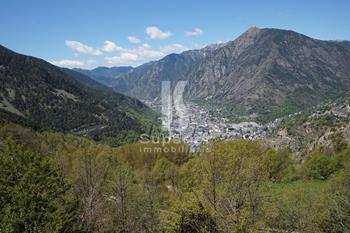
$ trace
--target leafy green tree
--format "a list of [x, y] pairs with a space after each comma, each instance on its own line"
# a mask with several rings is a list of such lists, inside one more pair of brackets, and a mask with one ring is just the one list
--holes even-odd
[[171, 199], [171, 203], [167, 210], [162, 212], [162, 225], [164, 226], [161, 232], [170, 233], [215, 233], [219, 232], [217, 224], [214, 218], [210, 212], [206, 209], [193, 193], [188, 193], [184, 194], [185, 198], [181, 199]]
[[104, 192], [103, 188], [106, 184], [107, 175], [109, 168], [107, 162], [104, 158], [105, 154], [104, 148], [99, 147], [90, 141], [83, 140], [75, 152], [75, 156], [72, 161], [74, 165], [70, 175], [75, 185], [73, 190], [80, 198], [82, 204], [81, 215], [82, 223], [84, 231], [89, 232], [99, 232], [99, 230], [103, 228], [105, 215], [103, 207], [104, 203]]
[[310, 156], [311, 158], [305, 162], [304, 167], [304, 171], [306, 176], [310, 178], [322, 180], [325, 180], [337, 170], [337, 162], [333, 157], [322, 154], [315, 152], [317, 153], [312, 153]]
[[348, 145], [345, 139], [344, 140], [344, 136], [339, 132], [338, 132], [333, 135], [332, 136], [331, 141], [331, 145], [334, 149], [335, 152], [339, 152], [345, 149]]
[[79, 207], [78, 202], [73, 199], [70, 195], [70, 186], [66, 184], [60, 172], [52, 166], [47, 158], [24, 150], [21, 146], [16, 144], [11, 140], [7, 140], [4, 144], [4, 148], [0, 155], [0, 232], [11, 232], [15, 233], [20, 232], [78, 232], [79, 228], [78, 221]]
[[157, 205], [154, 199], [150, 194], [154, 194], [149, 186], [148, 188], [149, 182], [142, 185], [137, 182], [135, 175], [132, 169], [125, 164], [117, 162], [117, 166], [114, 167], [115, 169], [111, 171], [110, 177], [108, 179], [108, 185], [106, 195], [106, 206], [107, 204], [111, 223], [109, 224], [111, 232], [130, 233], [136, 232], [145, 233], [157, 232], [159, 227]]
[[289, 151], [285, 150], [273, 150], [272, 149], [264, 153], [263, 159], [263, 163], [266, 170], [268, 174], [268, 178], [273, 181], [276, 182], [280, 182], [283, 180], [291, 179], [292, 177], [291, 176], [295, 173], [294, 162], [291, 157], [291, 155]]
[[336, 160], [337, 166], [337, 170], [341, 170], [345, 168], [348, 163], [350, 162], [350, 147], [348, 147], [339, 152], [334, 155], [334, 159]]
[[319, 232], [317, 224], [315, 222], [317, 211], [316, 205], [319, 198], [320, 193], [322, 193], [322, 187], [316, 182], [304, 182], [296, 181], [298, 182], [283, 184], [275, 184], [266, 191], [265, 195], [267, 196], [264, 201], [263, 210], [263, 215], [262, 219], [265, 229], [274, 229], [274, 232], [306, 232], [310, 233]]
[[333, 233], [350, 232], [350, 168], [349, 163], [345, 169], [336, 176], [329, 180], [328, 186], [324, 193], [324, 195], [318, 213], [322, 213], [322, 215], [319, 214], [318, 222], [322, 232]]
[[259, 207], [261, 203], [260, 189], [266, 177], [266, 172], [261, 162], [263, 151], [257, 143], [246, 141], [232, 141], [228, 142], [216, 142], [211, 146], [209, 151], [202, 154], [202, 166], [203, 180], [201, 190], [199, 196], [203, 197], [203, 205], [213, 213], [214, 218], [218, 225], [220, 232], [233, 232], [231, 231], [246, 232], [255, 229], [259, 218]]
[[210, 214], [206, 211], [201, 203], [195, 202], [193, 203], [184, 205], [182, 209], [178, 218], [178, 222], [176, 224], [176, 232], [183, 233], [214, 233], [218, 232], [216, 223]]

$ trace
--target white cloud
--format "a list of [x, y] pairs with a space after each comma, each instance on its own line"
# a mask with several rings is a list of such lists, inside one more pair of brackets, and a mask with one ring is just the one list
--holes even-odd
[[104, 43], [103, 51], [108, 52], [118, 52], [123, 51], [123, 48], [122, 48], [118, 46], [113, 42], [108, 40], [107, 39]]
[[107, 61], [107, 63], [115, 65], [128, 65], [132, 64], [135, 65], [147, 61], [151, 59], [154, 59], [162, 57], [166, 55], [164, 52], [159, 49], [158, 50], [152, 49], [151, 45], [145, 43], [135, 48], [130, 49], [118, 47], [116, 50], [112, 43], [108, 43], [110, 49], [106, 49], [106, 45], [103, 51], [114, 51], [117, 53], [116, 56], [111, 56], [103, 58]]
[[[71, 68], [76, 67], [91, 67], [92, 65], [96, 65], [106, 63], [112, 65], [138, 65], [151, 60], [159, 59], [171, 53], [179, 53], [194, 47], [187, 47], [181, 44], [177, 43], [161, 46], [156, 48], [147, 43], [143, 43], [138, 45], [133, 48], [127, 48], [121, 47], [112, 41], [106, 40], [101, 48], [93, 48], [83, 44], [77, 41], [66, 41], [66, 45], [72, 49], [75, 53], [76, 58], [69, 60], [71, 59], [52, 61], [51, 63], [55, 65], [60, 66]], [[83, 54], [90, 54], [99, 55], [105, 53], [111, 53], [103, 58], [104, 62], [98, 59], [98, 62], [89, 60], [83, 60]], [[165, 36], [154, 35], [153, 32], [148, 35], [153, 38], [160, 38]], [[81, 59], [77, 58], [81, 57]]]
[[196, 46], [187, 47], [181, 44], [177, 43], [159, 47], [158, 49], [153, 49], [151, 45], [144, 43], [137, 47], [131, 49], [123, 48], [121, 52], [117, 52], [117, 55], [104, 58], [107, 63], [111, 65], [138, 65], [148, 61], [161, 58], [171, 53], [180, 53], [187, 50], [195, 48]]
[[66, 40], [65, 43], [67, 47], [71, 48], [74, 52], [79, 53], [95, 55], [100, 55], [103, 53], [100, 50], [96, 49], [95, 49], [80, 42], [76, 41]]
[[109, 57], [105, 57], [105, 59], [109, 64], [118, 65], [122, 65], [133, 62], [137, 61], [139, 59], [138, 55], [132, 53], [124, 52], [126, 53], [122, 53], [118, 56]]
[[150, 26], [145, 29], [146, 34], [147, 34], [149, 39], [165, 39], [171, 36], [172, 34], [172, 33], [168, 31], [169, 32], [164, 32], [159, 29], [159, 28], [154, 26]]
[[203, 30], [199, 28], [195, 28], [193, 31], [185, 32], [185, 35], [188, 36], [200, 36], [204, 34], [204, 31]]
[[173, 44], [161, 47], [160, 50], [163, 53], [179, 53], [184, 51], [188, 49], [184, 46], [180, 44], [176, 43], [174, 44]]
[[128, 36], [128, 40], [131, 44], [132, 43], [136, 44], [141, 42], [141, 41], [138, 37], [134, 36]]
[[142, 47], [147, 49], [151, 48], [151, 45], [150, 45], [146, 43], [142, 44]]
[[95, 61], [93, 60], [84, 61], [78, 60], [73, 60], [65, 59], [67, 60], [51, 61], [50, 63], [57, 66], [70, 68], [85, 67], [89, 65], [91, 65], [95, 63]]
[[146, 49], [142, 48], [138, 48], [135, 52], [142, 58], [155, 58], [160, 57], [165, 55], [163, 53], [159, 51]]

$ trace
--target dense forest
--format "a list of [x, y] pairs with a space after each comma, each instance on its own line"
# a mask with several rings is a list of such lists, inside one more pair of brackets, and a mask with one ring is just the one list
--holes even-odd
[[0, 232], [111, 232], [126, 233], [143, 232], [147, 233], [166, 232], [293, 232], [350, 232], [350, 148], [339, 133], [334, 137], [331, 144], [326, 147], [317, 147], [304, 156], [303, 160], [297, 160], [288, 149], [278, 150], [264, 147], [253, 141], [213, 141], [196, 153], [192, 153], [185, 144], [172, 142], [162, 143], [148, 143], [142, 142], [115, 147], [100, 144], [85, 138], [68, 134], [49, 132], [38, 132], [13, 124], [3, 124], [0, 129]]
[[88, 77], [72, 70], [57, 67], [41, 59], [19, 54], [0, 45], [0, 122], [6, 121], [26, 126], [36, 130], [52, 130], [62, 132], [72, 132], [92, 138], [97, 141], [116, 146], [125, 143], [134, 142], [140, 133], [149, 133], [158, 129], [160, 124], [157, 119], [159, 115], [140, 101], [115, 92], [111, 89], [102, 85]]

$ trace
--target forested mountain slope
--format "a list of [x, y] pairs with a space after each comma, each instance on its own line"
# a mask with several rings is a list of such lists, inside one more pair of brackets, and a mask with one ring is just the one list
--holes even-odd
[[39, 130], [74, 131], [91, 134], [97, 139], [101, 139], [101, 137], [114, 137], [131, 133], [136, 134], [150, 130], [155, 124], [156, 114], [138, 100], [119, 94], [81, 74], [71, 71], [63, 70], [43, 60], [28, 56], [18, 54], [4, 47], [0, 47], [0, 97], [1, 103], [0, 107], [1, 119], [4, 121], [10, 121], [23, 124]]

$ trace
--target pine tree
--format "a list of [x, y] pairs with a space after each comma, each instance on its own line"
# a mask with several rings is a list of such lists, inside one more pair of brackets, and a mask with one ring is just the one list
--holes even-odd
[[22, 146], [18, 145], [13, 140], [7, 140], [4, 144], [3, 150], [0, 154], [0, 232], [60, 232], [78, 232], [78, 215], [79, 205], [69, 194], [70, 186], [65, 183], [62, 174], [55, 168], [51, 164], [47, 158], [24, 150]]

